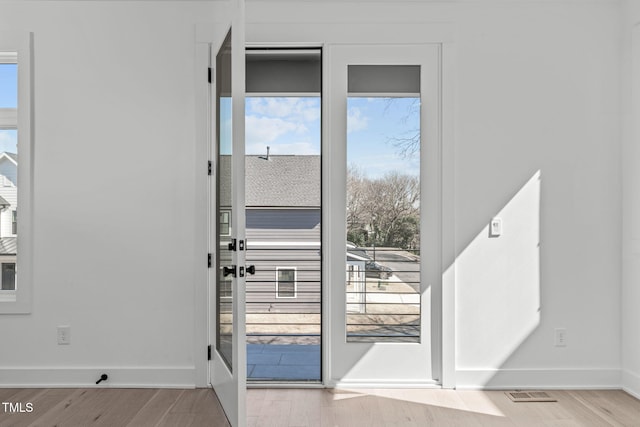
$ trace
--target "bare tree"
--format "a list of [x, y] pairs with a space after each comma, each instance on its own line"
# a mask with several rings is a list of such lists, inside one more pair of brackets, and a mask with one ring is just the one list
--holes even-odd
[[419, 228], [420, 194], [419, 181], [417, 177], [398, 173], [390, 173], [379, 179], [370, 179], [365, 177], [355, 168], [349, 168], [347, 182], [348, 187], [347, 196], [347, 214], [348, 240], [362, 246], [384, 246], [408, 248], [416, 248], [419, 244]]
[[[421, 137], [419, 124], [421, 103], [419, 98], [415, 98], [408, 106], [404, 115], [401, 120], [404, 124], [417, 119], [418, 121], [418, 127], [409, 129], [401, 135], [390, 136], [386, 137], [388, 142], [398, 149], [398, 154], [403, 157], [410, 157], [414, 155], [419, 154], [420, 150]], [[397, 102], [397, 98], [386, 98], [385, 113]]]
[[348, 228], [358, 227], [362, 214], [364, 195], [364, 180], [362, 171], [355, 165], [349, 165], [347, 173], [347, 220]]

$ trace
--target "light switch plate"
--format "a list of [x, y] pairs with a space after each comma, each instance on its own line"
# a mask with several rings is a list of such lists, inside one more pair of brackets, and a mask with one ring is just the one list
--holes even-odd
[[70, 326], [66, 325], [62, 326], [58, 326], [57, 331], [57, 337], [58, 345], [70, 345], [70, 338], [71, 340], [70, 333]]
[[502, 219], [497, 217], [493, 217], [490, 223], [490, 236], [493, 237], [497, 237], [501, 235], [503, 230], [502, 223]]

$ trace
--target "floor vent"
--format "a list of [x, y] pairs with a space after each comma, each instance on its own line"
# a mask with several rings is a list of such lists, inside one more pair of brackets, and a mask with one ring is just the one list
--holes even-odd
[[540, 391], [511, 391], [504, 393], [514, 402], [557, 402], [557, 399], [551, 397], [548, 393]]

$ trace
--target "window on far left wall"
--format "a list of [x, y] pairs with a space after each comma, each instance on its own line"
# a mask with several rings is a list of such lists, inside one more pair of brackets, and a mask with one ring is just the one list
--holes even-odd
[[[31, 309], [32, 284], [31, 279], [31, 233], [29, 224], [31, 216], [29, 203], [31, 191], [31, 157], [32, 151], [31, 130], [31, 79], [32, 33], [0, 32], [0, 183], [0, 261], [0, 313], [29, 313]], [[18, 217], [18, 205], [20, 201], [20, 217]]]

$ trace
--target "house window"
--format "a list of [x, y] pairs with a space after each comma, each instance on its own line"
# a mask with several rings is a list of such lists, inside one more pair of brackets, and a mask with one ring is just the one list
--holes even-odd
[[276, 298], [295, 298], [297, 293], [296, 274], [296, 269], [291, 267], [276, 267]]
[[[32, 123], [32, 99], [31, 95], [32, 73], [31, 69], [33, 36], [29, 33], [0, 31], [0, 197], [5, 208], [0, 217], [0, 262], [1, 268], [0, 313], [31, 313], [32, 277], [31, 255], [32, 245], [30, 204], [32, 187], [31, 177], [32, 173], [31, 165], [32, 147], [31, 135]], [[21, 224], [26, 226], [17, 234], [17, 208], [19, 202], [21, 206]], [[15, 274], [18, 268], [22, 271], [19, 285]], [[19, 245], [21, 254], [16, 253]]]
[[1, 289], [4, 291], [15, 291], [16, 287], [16, 263], [2, 263], [1, 274]]
[[230, 234], [230, 212], [228, 211], [221, 211], [220, 213], [219, 226], [219, 233], [220, 235], [229, 236]]

